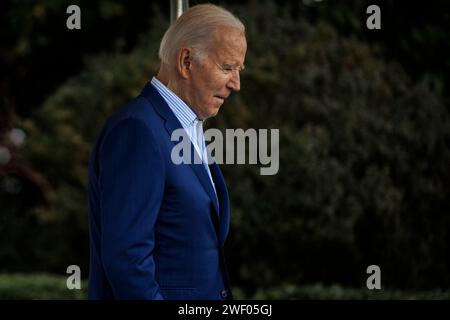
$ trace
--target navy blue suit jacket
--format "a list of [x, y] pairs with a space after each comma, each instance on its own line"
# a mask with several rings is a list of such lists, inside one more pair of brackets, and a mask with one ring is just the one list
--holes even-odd
[[171, 151], [175, 144], [170, 138], [173, 131], [183, 127], [164, 100], [149, 82], [140, 95], [109, 119], [103, 129], [93, 149], [89, 167], [89, 210], [90, 266], [88, 295], [90, 299], [229, 299], [231, 295], [223, 252], [223, 245], [228, 233], [230, 218], [228, 194], [224, 179], [217, 164], [209, 165], [217, 192], [216, 196], [208, 174], [203, 164], [174, 164], [171, 160]]

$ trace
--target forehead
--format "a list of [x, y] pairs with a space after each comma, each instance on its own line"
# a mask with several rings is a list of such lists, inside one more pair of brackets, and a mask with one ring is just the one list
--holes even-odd
[[245, 36], [243, 32], [235, 28], [227, 27], [221, 27], [216, 29], [213, 35], [209, 48], [211, 53], [215, 54], [218, 58], [238, 60], [236, 62], [242, 63], [245, 57], [247, 46]]

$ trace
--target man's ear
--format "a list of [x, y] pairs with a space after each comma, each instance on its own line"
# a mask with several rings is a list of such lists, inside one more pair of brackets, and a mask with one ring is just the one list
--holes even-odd
[[183, 79], [187, 79], [189, 76], [190, 71], [192, 63], [192, 53], [190, 49], [188, 48], [181, 48], [179, 52], [178, 59], [178, 70], [180, 74]]

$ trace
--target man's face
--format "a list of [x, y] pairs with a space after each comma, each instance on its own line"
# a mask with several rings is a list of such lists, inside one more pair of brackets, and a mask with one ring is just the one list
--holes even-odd
[[192, 61], [190, 72], [190, 76], [187, 80], [184, 94], [187, 101], [188, 105], [192, 107], [200, 119], [206, 119], [215, 116], [218, 112], [225, 99], [234, 91], [240, 91], [240, 76], [239, 71], [244, 63], [247, 46], [245, 36], [242, 32], [234, 28], [225, 27], [217, 29], [215, 33], [208, 49], [203, 59]]

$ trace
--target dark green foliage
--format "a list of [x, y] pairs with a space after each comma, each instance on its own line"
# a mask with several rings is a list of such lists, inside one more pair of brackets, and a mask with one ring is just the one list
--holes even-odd
[[[353, 299], [362, 300], [375, 299], [426, 300], [431, 299], [435, 300], [450, 299], [450, 292], [437, 290], [420, 292], [408, 292], [396, 290], [390, 290], [372, 291], [364, 289], [353, 289], [337, 285], [333, 285], [328, 287], [320, 284], [304, 286], [287, 285], [263, 290], [258, 290], [255, 294], [250, 296], [246, 295], [238, 288], [234, 289], [235, 299], [266, 299], [271, 300], [284, 299], [317, 300], [349, 300]], [[80, 290], [75, 289], [71, 290], [67, 289], [66, 283], [67, 279], [65, 276], [44, 274], [0, 274], [0, 299], [19, 300], [78, 300], [87, 298], [87, 280], [82, 281]]]
[[[450, 288], [449, 230], [450, 192], [450, 118], [441, 76], [412, 77], [401, 62], [387, 59], [380, 45], [371, 45], [355, 37], [345, 35], [327, 21], [318, 18], [313, 24], [301, 13], [295, 18], [289, 8], [266, 1], [261, 7], [254, 2], [235, 8], [246, 24], [249, 47], [245, 70], [242, 76], [242, 91], [225, 104], [219, 116], [208, 121], [208, 126], [221, 128], [280, 128], [280, 170], [276, 176], [261, 176], [256, 165], [222, 165], [230, 192], [232, 208], [232, 227], [226, 250], [233, 284], [241, 289], [241, 297], [294, 298], [379, 298], [368, 294], [365, 288], [367, 266], [375, 264], [381, 267], [383, 287], [419, 290]], [[151, 31], [131, 53], [100, 54], [89, 58], [82, 72], [65, 83], [49, 97], [39, 111], [21, 124], [28, 134], [26, 157], [28, 163], [48, 178], [53, 190], [45, 194], [46, 201], [23, 211], [29, 222], [13, 225], [18, 222], [10, 217], [0, 236], [4, 244], [9, 239], [26, 239], [17, 246], [18, 251], [33, 252], [25, 263], [6, 246], [0, 246], [1, 268], [8, 271], [35, 269], [45, 271], [61, 272], [70, 264], [77, 264], [87, 271], [88, 259], [87, 214], [87, 165], [92, 144], [107, 117], [137, 93], [158, 68], [157, 51], [160, 39], [168, 23], [164, 20], [155, 20]], [[363, 289], [343, 292], [337, 287], [328, 287], [334, 283]], [[405, 298], [440, 298], [439, 292], [422, 295], [414, 294]], [[380, 298], [401, 298], [401, 294], [393, 292]], [[296, 287], [322, 282], [325, 286]], [[268, 293], [261, 293], [268, 288], [276, 288]]]
[[349, 288], [338, 285], [325, 286], [321, 284], [303, 286], [287, 285], [265, 290], [258, 290], [250, 299], [276, 300], [281, 299], [308, 300], [392, 300], [446, 300], [450, 299], [450, 292], [446, 291], [437, 290], [417, 292], [412, 291], [388, 290], [373, 290]]
[[80, 290], [69, 290], [66, 284], [67, 278], [64, 276], [45, 274], [0, 274], [0, 299], [21, 300], [50, 300], [54, 299], [63, 300], [86, 299], [87, 295], [87, 281], [82, 281]]

